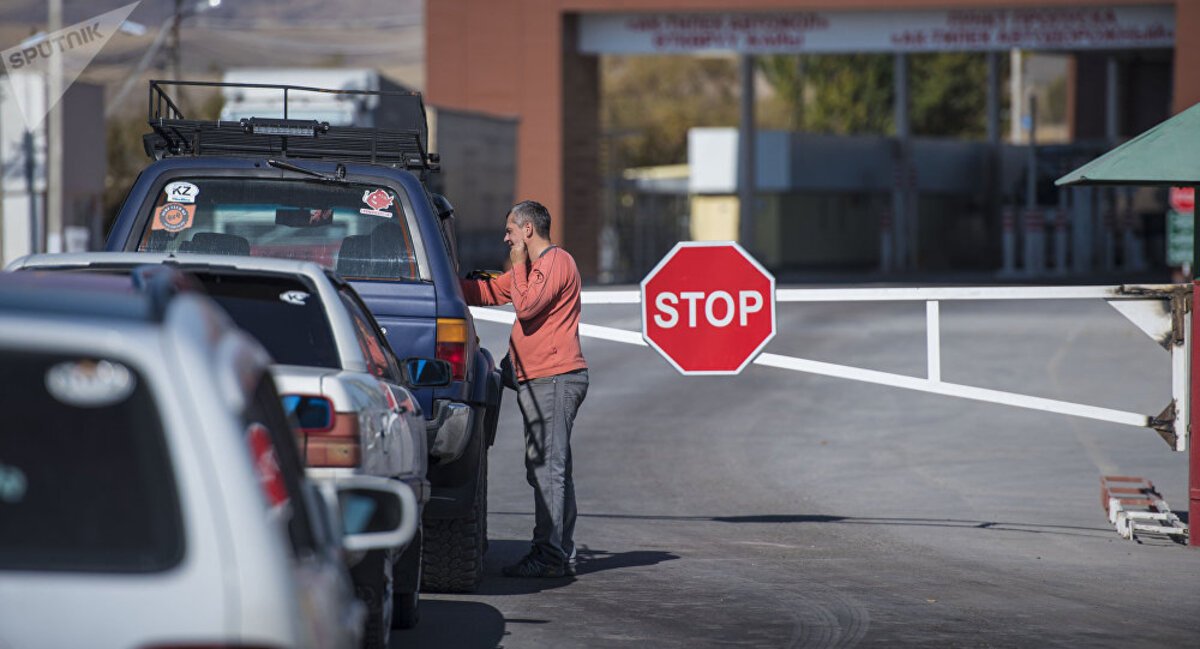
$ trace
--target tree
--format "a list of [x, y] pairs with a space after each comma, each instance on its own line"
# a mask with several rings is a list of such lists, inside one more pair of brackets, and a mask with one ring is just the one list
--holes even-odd
[[[150, 163], [143, 146], [143, 136], [151, 131], [144, 114], [135, 112], [131, 115], [114, 115], [107, 120], [106, 135], [107, 168], [104, 195], [105, 232], [111, 227], [128, 191], [142, 169]], [[218, 119], [223, 103], [223, 98], [219, 91], [196, 95], [195, 119], [212, 120]]]
[[913, 134], [965, 138], [983, 138], [986, 133], [987, 106], [986, 89], [987, 70], [986, 55], [981, 53], [949, 52], [915, 55], [910, 58], [911, 122]]
[[806, 82], [811, 88], [805, 97], [811, 104], [806, 111], [806, 131], [840, 134], [887, 133], [893, 131], [893, 65], [891, 56], [875, 54], [852, 54], [848, 55], [816, 55], [809, 57], [805, 70], [808, 78]]
[[[837, 134], [894, 133], [894, 57], [889, 54], [853, 54], [849, 55], [773, 55], [758, 57], [758, 70], [774, 93], [764, 100], [764, 127]], [[986, 57], [978, 53], [930, 53], [910, 56], [910, 117], [913, 134], [953, 137], [981, 137], [986, 129]]]
[[738, 116], [738, 81], [736, 60], [729, 57], [716, 58], [681, 56], [614, 56], [603, 59], [601, 122], [603, 131], [613, 136], [619, 149], [620, 163], [623, 167], [649, 166], [680, 163], [687, 159], [687, 131], [692, 127], [737, 125]]
[[760, 127], [796, 131], [806, 130], [805, 113], [806, 76], [805, 71], [807, 57], [779, 55], [758, 57], [756, 63], [758, 72], [773, 89], [773, 95], [758, 102], [757, 119]]

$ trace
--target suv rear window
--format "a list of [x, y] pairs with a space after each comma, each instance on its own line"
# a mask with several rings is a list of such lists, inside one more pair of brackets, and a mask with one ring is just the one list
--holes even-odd
[[292, 278], [255, 273], [243, 275], [188, 271], [203, 285], [209, 296], [227, 311], [238, 327], [248, 332], [265, 347], [277, 363], [295, 365], [335, 368], [341, 367], [331, 326], [322, 303], [312, 287]]
[[316, 181], [224, 177], [177, 179], [168, 182], [159, 190], [138, 245], [138, 251], [249, 255], [313, 261], [350, 279], [419, 280], [420, 272], [404, 203], [394, 190], [386, 187], [357, 184], [334, 184]]
[[0, 570], [33, 570], [101, 572], [148, 572], [169, 569], [181, 560], [183, 537], [176, 489], [158, 408], [142, 376], [126, 364], [111, 360], [0, 349], [0, 410], [5, 414], [0, 436]]

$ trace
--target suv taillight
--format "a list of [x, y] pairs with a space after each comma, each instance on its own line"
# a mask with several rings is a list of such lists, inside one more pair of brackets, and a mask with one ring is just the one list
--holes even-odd
[[437, 323], [437, 328], [435, 358], [449, 362], [451, 367], [453, 380], [458, 381], [465, 380], [466, 368], [467, 323], [464, 319], [446, 318], [438, 318]]
[[332, 402], [327, 397], [303, 395], [284, 395], [283, 400], [284, 408], [295, 415], [302, 435], [301, 444], [305, 454], [306, 465], [310, 467], [357, 467], [361, 461], [361, 447], [358, 416], [351, 412], [335, 412]]
[[288, 503], [289, 497], [279, 464], [270, 436], [270, 433], [262, 423], [254, 422], [247, 429], [246, 436], [258, 478], [269, 506], [274, 508]]
[[306, 439], [304, 446], [307, 467], [357, 467], [361, 462], [361, 448], [359, 423], [357, 414], [352, 412], [334, 413], [331, 427], [325, 430], [314, 430], [302, 429]]
[[327, 397], [310, 395], [286, 394], [281, 399], [285, 411], [294, 416], [301, 435], [299, 442], [304, 450], [306, 465], [310, 467], [357, 467], [361, 461], [361, 447], [358, 418], [355, 413], [335, 412], [333, 403]]

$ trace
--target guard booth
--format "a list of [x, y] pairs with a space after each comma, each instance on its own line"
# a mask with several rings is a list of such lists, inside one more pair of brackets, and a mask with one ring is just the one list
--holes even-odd
[[[1060, 179], [1057, 184], [1064, 186], [1102, 186], [1106, 185], [1129, 186], [1189, 187], [1200, 186], [1200, 161], [1195, 154], [1200, 148], [1200, 103], [1190, 108]], [[1200, 384], [1195, 375], [1200, 369], [1200, 346], [1195, 342], [1200, 330], [1195, 315], [1200, 304], [1200, 264], [1195, 256], [1192, 261], [1191, 296], [1190, 369], [1191, 385], [1189, 398], [1192, 406], [1200, 406]], [[1200, 448], [1193, 439], [1189, 446], [1189, 485], [1188, 502], [1189, 524], [1194, 526], [1200, 519]], [[1180, 422], [1191, 431], [1200, 431], [1200, 417], [1192, 407], [1189, 422]], [[1200, 250], [1200, 240], [1196, 239], [1195, 212], [1193, 208], [1193, 256]], [[1200, 539], [1193, 532], [1188, 541], [1194, 547], [1200, 546]]]

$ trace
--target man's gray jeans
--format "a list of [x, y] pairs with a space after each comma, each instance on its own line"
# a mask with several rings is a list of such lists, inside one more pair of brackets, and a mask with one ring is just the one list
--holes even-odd
[[527, 482], [535, 489], [535, 526], [533, 534], [533, 553], [537, 559], [549, 565], [564, 565], [575, 560], [573, 535], [577, 513], [572, 472], [571, 434], [575, 417], [587, 393], [589, 382], [587, 370], [582, 370], [549, 377], [529, 380], [519, 385], [518, 402], [525, 424]]

